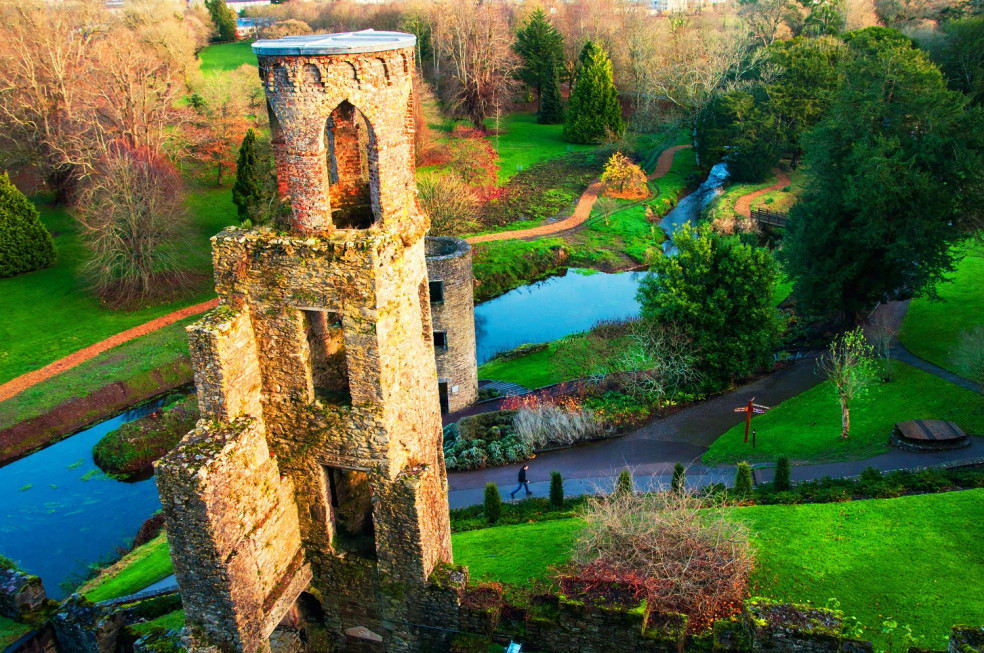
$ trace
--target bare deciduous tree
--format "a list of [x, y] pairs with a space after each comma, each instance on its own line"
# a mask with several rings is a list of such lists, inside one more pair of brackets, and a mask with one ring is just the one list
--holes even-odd
[[575, 541], [572, 557], [575, 568], [573, 574], [561, 577], [561, 585], [566, 594], [583, 592], [587, 585], [599, 586], [603, 597], [607, 588], [627, 589], [645, 599], [651, 609], [664, 612], [680, 612], [689, 615], [691, 629], [699, 630], [742, 603], [754, 557], [748, 527], [727, 510], [705, 510], [710, 503], [683, 488], [680, 492], [663, 491], [646, 494], [619, 492], [590, 499], [582, 513], [585, 524]]
[[848, 439], [850, 426], [850, 403], [864, 394], [875, 377], [875, 367], [872, 357], [873, 351], [871, 345], [867, 343], [860, 327], [833, 339], [826, 353], [817, 362], [818, 370], [832, 382], [840, 404], [842, 419], [841, 439]]
[[788, 0], [754, 0], [747, 2], [742, 2], [738, 13], [748, 26], [757, 40], [764, 46], [769, 47], [779, 36], [790, 33], [785, 24], [789, 18], [796, 15], [796, 4]]
[[699, 382], [701, 375], [697, 369], [693, 342], [678, 330], [643, 320], [637, 323], [630, 337], [630, 343], [615, 359], [611, 372], [620, 374], [628, 391], [654, 403], [659, 411], [663, 408], [664, 402], [673, 398], [681, 388]]
[[439, 175], [431, 175], [421, 178], [418, 182], [418, 201], [423, 212], [429, 216], [431, 223], [430, 234], [435, 235], [457, 235], [465, 232], [473, 227], [478, 205], [478, 200], [471, 188], [454, 171]]
[[885, 360], [885, 381], [893, 381], [893, 363], [891, 355], [891, 345], [898, 331], [897, 326], [891, 318], [887, 310], [876, 310], [871, 316], [864, 330], [866, 340], [870, 343], [875, 354]]
[[93, 256], [86, 266], [97, 292], [115, 302], [129, 302], [181, 284], [183, 280], [180, 242], [187, 229], [188, 218], [185, 209], [181, 181], [168, 160], [146, 148], [133, 149], [120, 142], [110, 146], [96, 164], [94, 174], [88, 176], [77, 203], [78, 218], [83, 228], [83, 237]]
[[434, 45], [441, 62], [441, 67], [448, 82], [441, 90], [444, 99], [469, 119], [477, 129], [485, 130], [485, 119], [498, 113], [507, 100], [507, 95], [515, 82], [513, 74], [518, 64], [510, 45], [515, 40], [502, 5], [491, 3], [463, 3], [443, 4], [438, 7], [433, 33]]
[[952, 359], [957, 371], [962, 375], [978, 384], [981, 388], [981, 393], [984, 394], [984, 323], [961, 333], [952, 355]]

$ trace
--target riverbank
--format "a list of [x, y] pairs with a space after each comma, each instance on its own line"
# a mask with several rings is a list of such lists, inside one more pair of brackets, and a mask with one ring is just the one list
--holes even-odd
[[184, 327], [192, 317], [112, 349], [70, 370], [39, 383], [0, 403], [0, 466], [65, 438], [81, 430], [129, 409], [134, 406], [192, 383], [193, 377]]

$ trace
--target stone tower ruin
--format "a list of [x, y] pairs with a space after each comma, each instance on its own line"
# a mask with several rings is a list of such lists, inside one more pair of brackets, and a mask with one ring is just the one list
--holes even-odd
[[270, 115], [278, 183], [292, 210], [291, 233], [230, 228], [212, 239], [218, 307], [188, 329], [202, 420], [157, 466], [157, 479], [193, 650], [266, 651], [278, 625], [303, 630], [308, 650], [354, 650], [403, 651], [419, 649], [413, 624], [422, 623], [420, 596], [434, 567], [451, 559], [446, 476], [441, 445], [441, 423], [424, 242], [428, 222], [415, 201], [412, 103], [413, 35], [374, 31], [297, 37], [254, 43]]
[[439, 395], [443, 412], [455, 412], [475, 402], [478, 395], [475, 324], [474, 319], [474, 284], [471, 247], [465, 240], [449, 237], [427, 237], [425, 243], [425, 248], [433, 329], [433, 341], [437, 366]]

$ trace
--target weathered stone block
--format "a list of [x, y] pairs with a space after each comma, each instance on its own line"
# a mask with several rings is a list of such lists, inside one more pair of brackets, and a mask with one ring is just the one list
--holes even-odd
[[43, 606], [47, 598], [43, 583], [39, 577], [27, 574], [15, 569], [6, 569], [0, 568], [0, 616], [18, 620], [23, 618], [26, 614], [34, 611]]

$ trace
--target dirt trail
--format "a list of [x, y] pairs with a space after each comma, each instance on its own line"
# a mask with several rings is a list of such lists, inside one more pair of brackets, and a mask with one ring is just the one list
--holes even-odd
[[[589, 186], [579, 199], [574, 211], [571, 216], [561, 221], [523, 230], [503, 232], [472, 237], [465, 240], [471, 244], [501, 240], [518, 239], [554, 234], [569, 230], [582, 224], [589, 218], [592, 207], [598, 198], [603, 188], [601, 181], [596, 181]], [[674, 154], [682, 149], [690, 148], [690, 145], [677, 145], [663, 151], [658, 160], [655, 170], [647, 177], [651, 180], [658, 179], [666, 175], [671, 168]]]
[[751, 205], [754, 200], [760, 196], [774, 190], [779, 190], [791, 184], [790, 180], [787, 174], [783, 171], [777, 168], [773, 168], [772, 171], [777, 176], [778, 182], [769, 187], [757, 190], [742, 196], [736, 200], [734, 207], [736, 213], [746, 218], [751, 218]]
[[114, 347], [172, 324], [177, 321], [209, 310], [218, 305], [218, 298], [178, 310], [117, 334], [53, 362], [38, 370], [27, 373], [0, 385], [0, 401], [4, 401], [29, 388], [45, 380], [70, 369]]

